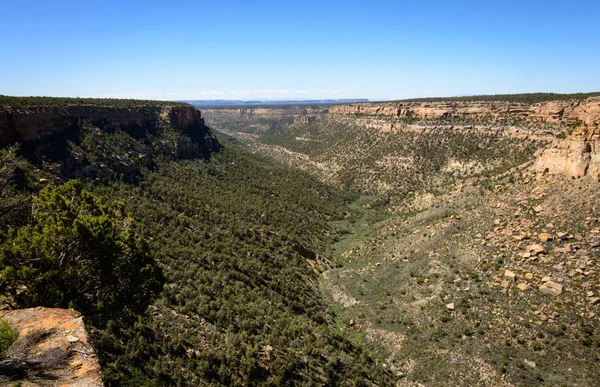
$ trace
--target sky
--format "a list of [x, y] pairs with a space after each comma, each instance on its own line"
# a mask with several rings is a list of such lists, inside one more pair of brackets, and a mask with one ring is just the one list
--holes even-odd
[[22, 96], [35, 95], [81, 97], [108, 97], [169, 100], [194, 99], [309, 99], [364, 98], [379, 100], [417, 97], [534, 92], [540, 91], [565, 93], [600, 91], [600, 2], [596, 0], [413, 1], [333, 1], [185, 0], [171, 1], [58, 1], [0, 0], [0, 94]]

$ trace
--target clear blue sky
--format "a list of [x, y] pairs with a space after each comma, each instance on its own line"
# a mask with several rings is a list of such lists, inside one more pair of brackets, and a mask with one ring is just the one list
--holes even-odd
[[352, 98], [390, 99], [423, 96], [439, 96], [546, 91], [559, 92], [600, 91], [600, 2], [596, 0], [413, 1], [283, 1], [124, 1], [58, 1], [0, 0], [0, 95], [31, 95], [123, 97], [157, 99]]

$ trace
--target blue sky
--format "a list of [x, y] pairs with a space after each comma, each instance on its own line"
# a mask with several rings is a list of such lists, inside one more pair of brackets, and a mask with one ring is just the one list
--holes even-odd
[[0, 94], [161, 99], [239, 99], [352, 98], [391, 99], [424, 96], [440, 96], [548, 91], [557, 92], [584, 92], [600, 90], [600, 2], [587, 0], [453, 1], [260, 1], [59, 1], [0, 0]]

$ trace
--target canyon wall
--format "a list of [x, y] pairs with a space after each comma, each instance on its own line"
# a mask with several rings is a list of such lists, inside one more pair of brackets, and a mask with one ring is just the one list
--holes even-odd
[[206, 125], [200, 111], [191, 106], [156, 103], [146, 105], [142, 103], [132, 106], [114, 106], [75, 104], [49, 105], [0, 106], [0, 148], [20, 143], [20, 153], [36, 165], [46, 162], [56, 163], [55, 173], [58, 178], [71, 178], [122, 175], [135, 175], [140, 167], [151, 165], [156, 155], [163, 154], [175, 158], [189, 158], [208, 157], [220, 148], [218, 142]]
[[591, 121], [589, 125], [581, 125], [575, 128], [572, 133], [565, 138], [561, 139], [555, 139], [551, 147], [541, 150], [536, 153], [536, 161], [535, 168], [541, 171], [545, 171], [551, 173], [562, 173], [568, 176], [579, 177], [588, 175], [596, 179], [600, 180], [600, 121], [598, 121], [596, 115], [596, 121]]
[[159, 119], [166, 119], [175, 129], [190, 132], [196, 131], [208, 133], [200, 112], [191, 106], [171, 106], [166, 103], [164, 107], [142, 106], [130, 108], [108, 106], [78, 105], [56, 106], [33, 106], [25, 108], [13, 109], [9, 107], [0, 107], [0, 148], [15, 142], [26, 143], [40, 141], [53, 135], [62, 133], [77, 126], [80, 119], [88, 120], [93, 124], [108, 123], [121, 127], [133, 127], [148, 128], [156, 125]]
[[490, 118], [496, 120], [511, 119], [518, 118], [531, 121], [539, 121], [553, 123], [572, 123], [580, 121], [588, 125], [597, 124], [600, 119], [600, 98], [596, 97], [580, 101], [553, 101], [531, 104], [494, 101], [490, 102], [464, 102], [460, 101], [436, 102], [397, 102], [367, 103], [340, 105], [329, 108], [329, 114], [355, 114], [379, 116], [386, 116], [398, 118], [408, 117], [419, 118]]
[[594, 97], [579, 101], [551, 101], [532, 104], [501, 102], [411, 102], [354, 104], [334, 106], [329, 109], [330, 114], [343, 115], [380, 116], [398, 118], [416, 118], [420, 119], [439, 118], [490, 119], [498, 123], [516, 118], [522, 120], [525, 127], [541, 123], [550, 123], [563, 125], [567, 134], [565, 138], [555, 138], [551, 146], [535, 153], [536, 161], [534, 168], [551, 173], [562, 173], [569, 176], [580, 177], [588, 175], [596, 179], [600, 178], [600, 97]]

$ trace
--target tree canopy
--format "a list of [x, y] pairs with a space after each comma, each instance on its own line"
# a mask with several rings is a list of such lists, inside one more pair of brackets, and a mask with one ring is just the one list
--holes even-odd
[[119, 202], [105, 204], [100, 198], [84, 189], [81, 181], [73, 180], [56, 188], [49, 186], [43, 189], [33, 201], [33, 224], [19, 228], [13, 228], [3, 235], [4, 242], [0, 247], [0, 275], [2, 291], [10, 293], [19, 306], [28, 307], [40, 305], [59, 307], [72, 307], [100, 320], [114, 313], [125, 311], [138, 312], [143, 310], [153, 295], [162, 289], [162, 273], [154, 263], [147, 241], [136, 235], [134, 221], [125, 213], [123, 204]]

